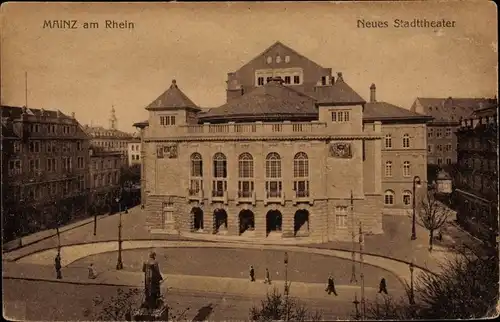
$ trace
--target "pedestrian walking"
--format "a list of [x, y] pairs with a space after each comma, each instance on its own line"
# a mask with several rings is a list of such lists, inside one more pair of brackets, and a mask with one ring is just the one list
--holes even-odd
[[271, 285], [270, 274], [268, 268], [266, 268], [266, 274], [265, 278], [264, 283]]
[[336, 296], [338, 296], [337, 291], [336, 293], [335, 287], [334, 280], [331, 274], [330, 274], [328, 278], [327, 288], [324, 290], [329, 294], [333, 293]]
[[88, 278], [91, 279], [95, 279], [96, 277], [95, 270], [93, 264], [94, 263], [90, 263], [88, 267]]
[[382, 278], [379, 285], [379, 292], [377, 293], [383, 293], [388, 294], [386, 284], [386, 282], [385, 278]]
[[61, 270], [62, 266], [61, 265], [61, 258], [59, 253], [58, 253], [55, 258], [55, 262], [56, 278], [58, 279], [62, 279], [62, 275]]
[[250, 274], [250, 278], [251, 282], [255, 282], [255, 272], [253, 267], [251, 264], [249, 274]]

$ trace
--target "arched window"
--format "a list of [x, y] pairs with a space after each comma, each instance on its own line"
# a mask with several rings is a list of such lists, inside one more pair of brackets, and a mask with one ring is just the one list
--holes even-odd
[[308, 179], [309, 175], [308, 158], [307, 154], [303, 152], [300, 152], [295, 155], [294, 160], [294, 178], [296, 178], [294, 181], [294, 190], [296, 194], [296, 197], [309, 197], [309, 181]]
[[408, 161], [404, 161], [403, 166], [403, 175], [404, 177], [408, 177], [411, 176], [411, 169], [410, 162]]
[[202, 177], [203, 175], [202, 157], [201, 156], [199, 153], [193, 153], [191, 156], [191, 177]]
[[302, 178], [307, 177], [309, 176], [308, 171], [308, 155], [302, 152], [300, 152], [295, 155], [294, 160], [294, 177], [297, 178]]
[[201, 154], [197, 153], [193, 153], [190, 158], [190, 182], [189, 195], [192, 196], [198, 195], [202, 187], [203, 167]]
[[387, 177], [391, 177], [392, 175], [392, 163], [391, 161], [387, 161], [385, 164], [385, 176]]
[[384, 196], [384, 204], [387, 205], [393, 205], [394, 203], [394, 192], [390, 190], [386, 190]]
[[227, 160], [224, 154], [219, 152], [214, 155], [213, 160], [213, 176], [214, 178], [212, 188], [212, 197], [223, 197], [224, 193], [227, 189], [227, 180], [226, 182], [227, 174]]
[[410, 146], [410, 138], [409, 134], [404, 134], [403, 137], [403, 148], [409, 148]]
[[282, 193], [281, 168], [281, 159], [278, 153], [269, 153], [266, 158], [266, 188], [267, 198], [280, 198]]
[[253, 176], [253, 156], [248, 153], [244, 153], [239, 156], [239, 177], [242, 178], [252, 178]]
[[214, 168], [213, 166], [214, 172], [214, 177], [217, 178], [226, 178], [227, 176], [227, 161], [225, 155], [221, 153], [216, 153], [213, 158]]
[[389, 134], [388, 133], [385, 137], [385, 147], [388, 148], [392, 148], [392, 136]]
[[238, 182], [238, 198], [250, 198], [254, 190], [254, 183], [253, 179], [254, 173], [253, 167], [254, 167], [252, 155], [248, 153], [244, 153], [239, 156], [239, 176], [240, 180]]
[[412, 193], [410, 191], [406, 190], [404, 191], [403, 192], [403, 201], [404, 205], [410, 205], [412, 201]]
[[269, 153], [266, 158], [266, 177], [269, 178], [281, 178], [281, 159], [278, 153]]

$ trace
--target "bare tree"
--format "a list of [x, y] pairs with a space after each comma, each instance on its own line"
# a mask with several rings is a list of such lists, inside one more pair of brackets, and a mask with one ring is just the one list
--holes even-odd
[[436, 199], [434, 189], [428, 189], [426, 194], [420, 204], [422, 210], [417, 212], [418, 223], [429, 231], [429, 251], [432, 251], [434, 235], [435, 231], [442, 228], [452, 213], [446, 206]]

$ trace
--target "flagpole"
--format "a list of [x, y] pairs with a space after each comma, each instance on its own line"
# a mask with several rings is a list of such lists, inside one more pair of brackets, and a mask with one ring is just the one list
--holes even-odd
[[25, 106], [28, 107], [28, 80], [27, 71], [25, 71]]

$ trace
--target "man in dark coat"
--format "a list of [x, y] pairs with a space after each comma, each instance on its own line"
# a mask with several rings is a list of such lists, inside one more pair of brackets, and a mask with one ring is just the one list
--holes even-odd
[[250, 269], [250, 273], [249, 271], [250, 277], [251, 282], [255, 282], [255, 274], [253, 266], [251, 264]]
[[328, 278], [328, 283], [327, 287], [325, 291], [329, 294], [333, 293], [336, 296], [338, 296], [336, 292], [335, 287], [334, 280], [331, 274], [330, 274]]
[[388, 294], [386, 285], [386, 281], [385, 278], [382, 278], [380, 282], [379, 288], [379, 292], [377, 293], [382, 293], [382, 292], [386, 294]]
[[61, 265], [61, 258], [59, 253], [58, 253], [55, 258], [55, 268], [57, 277], [55, 278], [60, 279], [62, 279], [62, 275], [61, 270], [62, 266]]
[[160, 288], [160, 283], [163, 279], [159, 267], [158, 263], [155, 258], [156, 258], [155, 252], [151, 252], [149, 258], [143, 265], [143, 271], [145, 274], [145, 289], [146, 303], [151, 307], [156, 307], [158, 299], [161, 297]]

